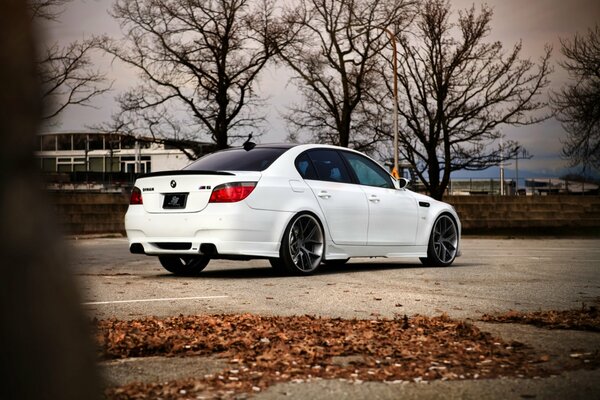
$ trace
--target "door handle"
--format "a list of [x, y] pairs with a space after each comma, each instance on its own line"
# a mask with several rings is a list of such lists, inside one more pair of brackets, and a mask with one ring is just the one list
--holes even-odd
[[328, 199], [332, 196], [325, 191], [323, 191], [318, 194], [319, 197], [324, 199]]
[[380, 202], [380, 200], [377, 196], [373, 195], [369, 198], [369, 202], [370, 201], [374, 203], [376, 203]]

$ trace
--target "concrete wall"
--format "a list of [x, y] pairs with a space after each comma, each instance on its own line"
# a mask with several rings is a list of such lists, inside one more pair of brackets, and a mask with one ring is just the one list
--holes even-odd
[[50, 192], [50, 198], [53, 209], [65, 234], [70, 235], [116, 233], [124, 233], [124, 226], [123, 219], [127, 209], [129, 201], [129, 194], [119, 193], [107, 193], [71, 191]]
[[[456, 208], [463, 224], [463, 232], [489, 234], [497, 233], [530, 234], [590, 234], [600, 235], [600, 196], [504, 196], [448, 196], [444, 199]], [[66, 234], [72, 235], [110, 233], [124, 233], [123, 218], [128, 206], [129, 194], [81, 192], [51, 192], [53, 208]]]
[[461, 219], [464, 233], [505, 233], [509, 232], [515, 234], [593, 234], [600, 235], [600, 196], [569, 196], [565, 195], [549, 196], [507, 196], [476, 195], [472, 196], [447, 196], [444, 200], [455, 207]]

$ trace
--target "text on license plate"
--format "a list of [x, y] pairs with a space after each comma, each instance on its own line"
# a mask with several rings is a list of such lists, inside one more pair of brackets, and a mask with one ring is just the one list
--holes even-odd
[[185, 208], [187, 199], [187, 193], [170, 193], [165, 195], [163, 203], [163, 209], [180, 209]]

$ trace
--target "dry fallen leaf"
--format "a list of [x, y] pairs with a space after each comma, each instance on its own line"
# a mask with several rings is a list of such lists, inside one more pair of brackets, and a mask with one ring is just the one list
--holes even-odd
[[[495, 378], [501, 376], [545, 376], [556, 371], [547, 369], [548, 355], [538, 354], [524, 344], [516, 342], [505, 343], [467, 322], [453, 320], [445, 314], [438, 317], [402, 316], [392, 319], [350, 319], [297, 316], [288, 317], [243, 314], [239, 315], [221, 315], [181, 316], [161, 319], [150, 317], [138, 320], [123, 321], [114, 319], [94, 321], [100, 359], [154, 356], [216, 355], [226, 359], [229, 366], [218, 374], [163, 383], [133, 383], [126, 386], [106, 389], [108, 399], [160, 398], [169, 399], [205, 397], [210, 398], [231, 398], [238, 395], [258, 392], [277, 382], [302, 381], [313, 379], [346, 379], [354, 382], [373, 381], [418, 381]], [[597, 356], [572, 358], [573, 365], [591, 367], [599, 365]]]

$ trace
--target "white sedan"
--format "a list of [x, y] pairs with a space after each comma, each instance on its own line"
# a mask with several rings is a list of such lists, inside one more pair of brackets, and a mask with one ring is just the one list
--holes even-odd
[[428, 266], [449, 266], [459, 254], [461, 224], [452, 206], [406, 189], [406, 179], [396, 180], [379, 164], [361, 153], [350, 149], [326, 145], [285, 145], [248, 146], [220, 151], [204, 156], [181, 170], [151, 173], [136, 180], [124, 221], [131, 252], [159, 257], [164, 268], [177, 275], [195, 275], [205, 268], [211, 259], [268, 259], [274, 268], [293, 274], [311, 274], [322, 264], [342, 264], [352, 257], [385, 257], [418, 258]]

